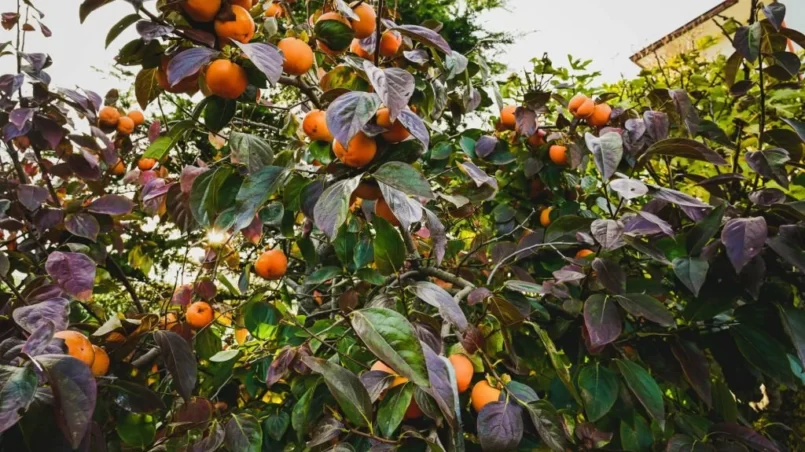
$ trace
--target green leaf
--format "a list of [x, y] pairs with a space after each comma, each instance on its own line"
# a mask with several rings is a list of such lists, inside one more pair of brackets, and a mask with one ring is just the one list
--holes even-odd
[[38, 382], [36, 374], [28, 364], [23, 367], [19, 367], [0, 365], [0, 433], [4, 432], [17, 423], [28, 406], [33, 401]]
[[321, 195], [314, 207], [314, 218], [316, 226], [331, 239], [335, 237], [339, 228], [343, 225], [347, 218], [349, 210], [349, 202], [351, 194], [357, 187], [360, 181], [361, 175], [352, 178], [339, 181], [328, 187]]
[[276, 441], [281, 441], [290, 424], [290, 416], [285, 411], [281, 411], [266, 418], [263, 423], [263, 431], [270, 437]]
[[83, 23], [90, 13], [103, 6], [107, 4], [112, 2], [114, 0], [84, 0], [79, 8], [79, 18], [81, 23]]
[[641, 158], [647, 158], [654, 155], [686, 158], [686, 159], [703, 161], [715, 165], [726, 165], [727, 161], [720, 155], [702, 143], [697, 141], [685, 138], [669, 138], [657, 142], [651, 145]]
[[687, 235], [686, 240], [688, 250], [690, 255], [695, 256], [699, 254], [702, 249], [718, 231], [720, 229], [722, 220], [726, 209], [727, 203], [723, 203], [711, 211], [707, 217], [697, 222]]
[[567, 241], [576, 242], [576, 232], [589, 232], [592, 219], [571, 215], [567, 215], [558, 218], [549, 225], [545, 232], [544, 242], [549, 243]]
[[417, 170], [409, 164], [397, 161], [393, 161], [384, 164], [373, 173], [375, 179], [409, 195], [413, 195], [429, 199], [435, 199], [428, 180]]
[[[207, 102], [204, 109], [204, 121], [207, 128], [214, 132], [218, 132], [222, 129], [231, 121], [235, 114], [237, 107], [237, 101], [228, 99], [224, 99], [218, 96], [212, 95], [205, 99]], [[237, 133], [231, 133], [229, 145], [232, 146], [232, 141]]]
[[156, 433], [156, 426], [154, 422], [147, 422], [146, 419], [152, 417], [133, 413], [128, 413], [116, 419], [115, 426], [115, 430], [125, 444], [130, 447], [141, 449], [146, 449], [154, 440]]
[[712, 386], [713, 394], [713, 404], [715, 412], [719, 414], [725, 421], [729, 422], [736, 423], [738, 419], [738, 410], [736, 401], [728, 386], [724, 383], [719, 381], [715, 381]]
[[709, 263], [703, 259], [694, 257], [686, 258], [679, 257], [673, 260], [673, 269], [675, 274], [684, 285], [693, 292], [694, 296], [698, 297], [699, 292], [705, 281], [709, 267]]
[[643, 417], [635, 413], [628, 419], [622, 419], [620, 425], [620, 431], [621, 445], [624, 450], [635, 452], [641, 452], [650, 451], [653, 443], [653, 436], [649, 425]]
[[135, 77], [135, 81], [134, 85], [135, 91], [135, 97], [141, 109], [145, 110], [148, 105], [159, 96], [160, 90], [156, 76], [157, 72], [157, 68], [144, 68], [139, 71]]
[[646, 294], [638, 293], [628, 293], [621, 296], [615, 296], [615, 298], [623, 309], [636, 317], [641, 317], [666, 327], [673, 327], [676, 323], [673, 315], [665, 306], [662, 302]]
[[211, 328], [206, 328], [195, 335], [194, 346], [197, 356], [201, 359], [209, 359], [217, 353], [221, 351], [222, 345], [221, 337]]
[[778, 307], [783, 325], [797, 352], [797, 355], [802, 363], [805, 363], [805, 310], [794, 308], [785, 308], [779, 305]]
[[239, 354], [239, 350], [233, 349], [229, 349], [227, 350], [223, 350], [210, 357], [208, 361], [215, 362], [226, 362], [235, 359]]
[[242, 413], [240, 414], [233, 414], [231, 419], [227, 423], [225, 427], [225, 443], [229, 450], [241, 452], [260, 452], [262, 448], [263, 436], [261, 427], [259, 422], [253, 415]]
[[244, 316], [244, 322], [245, 326], [249, 331], [252, 336], [258, 339], [269, 339], [276, 330], [276, 326], [279, 321], [279, 315], [276, 309], [271, 304], [261, 301], [255, 301], [248, 304], [243, 308]]
[[370, 284], [377, 285], [381, 285], [385, 282], [385, 278], [380, 273], [373, 269], [367, 268], [361, 268], [356, 273], [357, 277], [366, 282]]
[[309, 356], [305, 356], [301, 359], [312, 371], [322, 375], [331, 393], [347, 418], [355, 425], [361, 427], [369, 427], [372, 423], [372, 402], [368, 393], [358, 377], [348, 370], [336, 364]]
[[140, 20], [140, 16], [137, 14], [131, 14], [124, 17], [114, 25], [112, 27], [109, 31], [106, 37], [105, 44], [105, 48], [108, 48], [111, 43], [126, 29], [133, 24], [139, 20]]
[[421, 345], [413, 327], [402, 314], [387, 308], [367, 308], [352, 312], [351, 319], [353, 329], [369, 349], [375, 355], [384, 363], [400, 374], [419, 386], [430, 387], [427, 368]]
[[231, 153], [231, 158], [233, 163], [247, 166], [249, 173], [254, 173], [273, 163], [274, 158], [274, 154], [268, 142], [256, 135], [234, 132], [230, 134], [229, 146]]
[[656, 420], [662, 430], [665, 430], [665, 414], [662, 393], [656, 382], [645, 369], [635, 362], [622, 360], [616, 360], [617, 365], [627, 385], [632, 392], [641, 403], [651, 417]]
[[559, 452], [563, 452], [569, 445], [564, 433], [563, 422], [555, 407], [546, 400], [539, 400], [525, 406], [531, 420], [544, 444], [553, 451]]
[[314, 272], [308, 276], [306, 280], [306, 284], [316, 285], [324, 282], [333, 278], [341, 273], [341, 268], [333, 266], [328, 266], [319, 269]]
[[462, 136], [459, 141], [459, 145], [463, 152], [471, 158], [476, 158], [475, 150], [476, 140], [468, 136]]
[[298, 441], [302, 441], [301, 440], [309, 428], [308, 422], [309, 414], [316, 388], [316, 386], [311, 386], [294, 405], [291, 416], [291, 422], [293, 429], [297, 434]]
[[[236, 195], [241, 186], [240, 177], [231, 166], [221, 166], [214, 170], [206, 172], [196, 178], [191, 189], [190, 198], [190, 210], [198, 223], [207, 226], [211, 224], [213, 218], [225, 211], [232, 212], [231, 207], [235, 200]], [[224, 217], [229, 219], [224, 229], [231, 225], [232, 217]], [[249, 221], [253, 219], [253, 214]]]
[[338, 20], [318, 20], [314, 27], [314, 33], [317, 39], [326, 44], [329, 49], [338, 52], [348, 48], [354, 37], [354, 32], [350, 26]]
[[764, 331], [753, 328], [747, 325], [742, 324], [729, 329], [731, 334], [740, 352], [751, 365], [764, 374], [783, 383], [794, 384], [794, 377], [787, 356], [786, 351], [778, 341]]
[[238, 230], [245, 228], [251, 223], [256, 213], [280, 187], [286, 179], [287, 169], [276, 166], [269, 166], [261, 169], [246, 177], [237, 194], [234, 205], [235, 211], [234, 227]]
[[600, 363], [596, 363], [583, 368], [579, 374], [578, 383], [589, 421], [594, 422], [599, 420], [611, 410], [618, 398], [618, 382], [616, 374], [607, 368], [600, 365]]
[[169, 132], [161, 136], [151, 143], [143, 155], [143, 158], [151, 158], [159, 161], [163, 159], [178, 141], [181, 140], [185, 133], [193, 128], [194, 124], [193, 120], [184, 120], [172, 125], [170, 128]]
[[374, 248], [375, 263], [380, 274], [388, 275], [397, 272], [401, 269], [407, 254], [403, 240], [396, 228], [388, 221], [376, 215], [372, 222], [376, 232]]
[[377, 424], [381, 434], [387, 438], [391, 437], [402, 421], [406, 411], [412, 400], [414, 389], [413, 383], [407, 383], [390, 389], [381, 402], [378, 409], [377, 418]]
[[564, 351], [558, 351], [555, 344], [546, 331], [539, 327], [537, 324], [528, 322], [538, 334], [554, 368], [560, 381], [563, 383], [568, 391], [579, 404], [582, 404], [582, 400], [572, 380], [570, 372], [570, 365]]

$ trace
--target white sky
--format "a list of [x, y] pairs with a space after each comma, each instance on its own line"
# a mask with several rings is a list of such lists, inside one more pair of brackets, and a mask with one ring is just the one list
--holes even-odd
[[[721, 0], [509, 0], [506, 8], [485, 14], [481, 21], [485, 27], [524, 35], [501, 56], [511, 71], [529, 67], [528, 60], [547, 51], [557, 64], [564, 64], [567, 54], [595, 61], [593, 69], [601, 71], [605, 81], [617, 80], [621, 75], [634, 76], [638, 68], [628, 59], [631, 54], [689, 21]], [[28, 33], [26, 48], [29, 52], [47, 52], [54, 58], [54, 65], [49, 71], [58, 86], [69, 87], [82, 86], [102, 94], [112, 87], [122, 88], [119, 82], [107, 74], [118, 48], [136, 36], [133, 26], [117, 39], [107, 51], [103, 48], [108, 29], [122, 17], [134, 11], [124, 0], [118, 0], [92, 13], [83, 25], [79, 24], [78, 15], [79, 0], [39, 0], [34, 2], [47, 14], [43, 22], [54, 32], [52, 38], [44, 38], [38, 31]], [[803, 0], [788, 0], [788, 26], [805, 31], [805, 6]], [[14, 72], [14, 59], [8, 56], [0, 58], [0, 74]], [[11, 40], [14, 36], [12, 32], [0, 28], [0, 42]], [[1, 11], [10, 11], [16, 2], [12, 0], [2, 0]]]

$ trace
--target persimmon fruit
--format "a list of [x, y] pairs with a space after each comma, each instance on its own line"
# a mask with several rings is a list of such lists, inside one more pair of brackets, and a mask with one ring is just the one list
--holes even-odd
[[377, 151], [377, 144], [374, 138], [369, 137], [362, 132], [358, 132], [349, 142], [346, 148], [336, 140], [333, 141], [333, 149], [337, 158], [346, 165], [355, 168], [359, 168], [365, 166], [373, 160]]
[[283, 66], [283, 70], [290, 75], [301, 75], [307, 73], [313, 65], [314, 61], [314, 55], [313, 51], [307, 43], [297, 38], [290, 37], [280, 40], [277, 46], [283, 53], [284, 57]]
[[269, 280], [277, 280], [284, 276], [287, 270], [288, 261], [286, 256], [282, 250], [278, 249], [273, 249], [264, 252], [257, 260], [254, 265], [255, 271], [260, 277]]
[[211, 306], [207, 303], [203, 301], [198, 301], [188, 306], [186, 314], [186, 321], [189, 326], [194, 329], [200, 329], [205, 327], [211, 323], [214, 317], [214, 312]]
[[207, 69], [205, 77], [206, 83], [211, 93], [226, 99], [235, 99], [241, 96], [246, 89], [248, 84], [248, 80], [245, 70], [237, 64], [225, 59], [218, 59], [211, 63]]
[[302, 124], [303, 131], [311, 140], [318, 141], [332, 141], [333, 137], [326, 123], [326, 112], [316, 109], [309, 112], [305, 117]]
[[59, 338], [63, 340], [68, 350], [68, 354], [78, 359], [83, 362], [88, 366], [91, 366], [94, 360], [95, 354], [93, 346], [87, 337], [83, 334], [77, 331], [69, 330], [64, 330], [54, 334], [54, 338]]

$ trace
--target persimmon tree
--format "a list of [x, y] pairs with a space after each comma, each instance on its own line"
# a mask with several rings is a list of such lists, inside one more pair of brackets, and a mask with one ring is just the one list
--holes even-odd
[[[805, 352], [801, 161], [804, 136], [800, 58], [788, 44], [805, 45], [805, 36], [784, 26], [785, 6], [754, 4], [749, 24], [723, 24], [736, 53], [709, 65], [695, 52], [616, 85], [595, 89], [585, 62], [570, 60], [569, 70], [542, 57], [526, 75], [497, 82], [481, 54], [455, 52], [436, 23], [404, 24], [393, 2], [188, 0], [141, 4], [110, 28], [108, 43], [133, 26], [141, 37], [123, 45], [115, 62], [135, 74], [132, 94], [145, 116], [114, 90], [103, 97], [89, 90], [57, 88], [47, 73], [48, 55], [26, 52], [19, 37], [0, 50], [17, 61], [17, 73], [0, 76], [4, 151], [0, 197], [0, 276], [5, 326], [0, 349], [0, 428], [3, 450], [167, 450], [171, 451], [348, 450], [781, 450], [802, 447], [781, 416], [769, 415], [769, 402], [801, 387]], [[41, 12], [27, 0], [2, 17], [4, 28], [48, 32]], [[78, 9], [82, 19], [109, 1], [85, 0]]]

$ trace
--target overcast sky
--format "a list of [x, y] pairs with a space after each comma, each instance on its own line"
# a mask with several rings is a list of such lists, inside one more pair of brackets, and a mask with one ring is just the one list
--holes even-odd
[[[508, 0], [508, 7], [485, 14], [482, 18], [483, 25], [491, 29], [507, 31], [522, 35], [501, 57], [512, 71], [527, 67], [529, 59], [549, 53], [557, 64], [563, 63], [567, 54], [594, 60], [594, 68], [602, 72], [604, 80], [611, 81], [623, 75], [631, 76], [637, 73], [637, 67], [628, 59], [631, 54], [689, 21], [721, 1], [719, 0]], [[38, 32], [29, 32], [26, 50], [33, 52], [45, 52], [53, 55], [54, 65], [49, 71], [58, 85], [71, 88], [77, 85], [102, 93], [121, 84], [107, 73], [119, 47], [137, 35], [132, 27], [115, 41], [108, 50], [104, 50], [104, 41], [109, 28], [121, 18], [133, 11], [129, 4], [118, 0], [92, 13], [83, 25], [78, 21], [78, 0], [34, 0], [46, 14], [43, 21], [53, 32], [52, 38], [45, 38]], [[788, 25], [805, 31], [805, 0], [788, 0]], [[14, 71], [13, 57], [0, 57], [0, 74]], [[0, 29], [0, 42], [12, 40], [14, 33]], [[11, 9], [14, 0], [3, 0], [0, 13]]]

